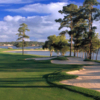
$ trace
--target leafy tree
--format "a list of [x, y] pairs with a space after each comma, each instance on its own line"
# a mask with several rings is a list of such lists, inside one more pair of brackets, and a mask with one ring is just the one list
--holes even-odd
[[69, 50], [69, 46], [68, 45], [63, 47], [60, 49], [60, 51], [63, 57], [68, 50]]
[[18, 40], [22, 40], [22, 55], [24, 55], [24, 44], [25, 40], [23, 39], [28, 38], [30, 37], [25, 34], [26, 31], [30, 31], [25, 23], [22, 23], [19, 28], [18, 31], [20, 33], [17, 33], [18, 37], [17, 41]]
[[50, 57], [51, 57], [54, 50], [54, 48], [53, 44], [55, 43], [56, 39], [56, 35], [53, 35], [48, 37], [48, 42], [47, 40], [43, 46], [43, 49], [49, 49], [50, 53]]
[[41, 47], [44, 49], [49, 49], [50, 53], [50, 57], [51, 57], [54, 49], [50, 41], [46, 41], [44, 45]]
[[[52, 56], [52, 52], [54, 51], [57, 52], [57, 57], [60, 51], [61, 52], [63, 56], [64, 54], [68, 49], [70, 47], [66, 46], [68, 45], [68, 40], [66, 40], [65, 36], [59, 36], [53, 35], [48, 37], [48, 42], [47, 40], [43, 46], [43, 49], [47, 48], [46, 49], [48, 48], [50, 52], [50, 56]], [[65, 51], [65, 49], [66, 49], [66, 50]]]
[[65, 39], [67, 38], [63, 35], [59, 36], [56, 37], [56, 41], [53, 45], [54, 47], [54, 51], [58, 53], [57, 54], [58, 56], [60, 51], [63, 56], [66, 52], [67, 51], [69, 50], [68, 42], [69, 41]]

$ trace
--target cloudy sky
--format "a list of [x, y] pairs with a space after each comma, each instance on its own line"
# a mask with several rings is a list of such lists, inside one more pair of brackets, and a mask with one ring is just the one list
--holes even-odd
[[[0, 42], [7, 41], [16, 41], [17, 37], [16, 33], [18, 33], [18, 29], [20, 25], [20, 24], [25, 23], [27, 24], [29, 29], [30, 29], [30, 32], [26, 32], [26, 34], [30, 36], [30, 39], [28, 40], [35, 41], [40, 41], [42, 42], [46, 40], [48, 36], [53, 35], [53, 34], [58, 35], [60, 32], [61, 31], [65, 30], [63, 29], [59, 31], [58, 29], [59, 25], [60, 24], [55, 22], [55, 19], [61, 18], [64, 16], [57, 12], [62, 9], [62, 7], [71, 3], [78, 4], [76, 5], [81, 5], [84, 0], [0, 0]], [[99, 22], [96, 22], [93, 24], [99, 28], [95, 31], [98, 32], [99, 34], [100, 30], [99, 26], [100, 28]], [[65, 36], [68, 38], [68, 35]]]

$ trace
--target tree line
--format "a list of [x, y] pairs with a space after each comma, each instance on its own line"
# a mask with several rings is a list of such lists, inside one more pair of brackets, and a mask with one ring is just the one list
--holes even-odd
[[[69, 34], [70, 37], [69, 40], [65, 46], [67, 46], [67, 49], [69, 45], [70, 50], [70, 54], [68, 55], [72, 56], [72, 52], [74, 52], [74, 56], [78, 56], [79, 51], [80, 52], [83, 52], [83, 56], [85, 52], [85, 58], [90, 59], [92, 59], [92, 54], [96, 53], [98, 55], [99, 50], [100, 46], [100, 41], [98, 37], [99, 37], [98, 33], [97, 33], [94, 31], [98, 28], [92, 24], [96, 21], [99, 21], [100, 19], [100, 11], [96, 6], [100, 5], [100, 3], [96, 0], [86, 0], [84, 1], [82, 6], [78, 6], [74, 4], [70, 4], [66, 6], [63, 6], [62, 10], [57, 11], [65, 16], [62, 18], [56, 19], [55, 21], [60, 24], [59, 30], [64, 29], [62, 28], [66, 28], [67, 29], [63, 31], [59, 34], [61, 38], [65, 36], [65, 34]], [[52, 37], [53, 39], [53, 36], [49, 36], [48, 39], [48, 41], [46, 41], [44, 47], [43, 45], [43, 49], [45, 47], [49, 48], [49, 49], [51, 53], [51, 49], [53, 45], [54, 51], [56, 49], [56, 51], [60, 51], [60, 49], [55, 47], [57, 46], [53, 44], [57, 44], [57, 42], [56, 41], [52, 41], [54, 42], [50, 44], [49, 41], [50, 43], [52, 39], [49, 38]], [[60, 42], [62, 41], [63, 44], [63, 38]], [[58, 45], [60, 45], [59, 42], [58, 43]], [[61, 47], [62, 49], [62, 46]], [[97, 57], [96, 58], [97, 60]]]
[[[31, 41], [25, 41], [27, 45], [25, 46], [40, 46], [44, 45], [44, 42]], [[0, 42], [0, 46], [4, 46], [4, 44], [8, 45], [9, 44], [13, 45], [13, 46], [17, 44], [18, 43], [22, 43], [19, 41], [14, 41], [12, 42]], [[21, 47], [20, 44], [19, 46]]]

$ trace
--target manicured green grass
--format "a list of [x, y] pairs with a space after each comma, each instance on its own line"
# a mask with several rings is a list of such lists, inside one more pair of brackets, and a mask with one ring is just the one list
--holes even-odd
[[84, 61], [89, 61], [96, 62], [100, 63], [100, 60], [94, 60], [88, 59], [84, 59]]
[[55, 57], [57, 58], [53, 58], [52, 60], [68, 60], [67, 57]]
[[[60, 86], [59, 81], [66, 79], [76, 78], [77, 76], [65, 74], [66, 71], [79, 69], [83, 66], [77, 65], [65, 65], [51, 64], [50, 60], [44, 61], [38, 61], [32, 60], [28, 61], [23, 59], [28, 58], [38, 57], [39, 56], [30, 55], [26, 55], [22, 56], [21, 54], [7, 53], [1, 53], [6, 49], [0, 49], [0, 100], [100, 100], [100, 97], [98, 95], [96, 96], [95, 97], [93, 93], [92, 95], [94, 96], [88, 95], [87, 89], [80, 88], [76, 87], [73, 87], [65, 85], [61, 85]], [[95, 91], [89, 90], [89, 92], [93, 92]], [[100, 94], [99, 92], [95, 92], [98, 94]], [[96, 99], [97, 96], [99, 99]]]

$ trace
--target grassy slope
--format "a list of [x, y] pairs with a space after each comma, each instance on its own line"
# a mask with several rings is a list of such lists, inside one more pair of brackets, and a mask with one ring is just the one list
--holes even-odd
[[53, 58], [52, 60], [68, 60], [67, 57], [55, 57], [57, 58]]
[[[31, 58], [36, 57], [38, 56], [28, 55], [23, 56], [20, 54], [2, 53], [0, 53], [0, 96], [0, 100], [45, 100], [43, 99], [48, 100], [80, 100], [81, 97], [81, 100], [95, 100], [91, 97], [86, 96], [82, 93], [76, 92], [75, 91], [64, 88], [60, 88], [60, 87], [54, 84], [50, 84], [53, 83], [55, 81], [60, 81], [58, 80], [73, 78], [77, 76], [70, 75], [66, 75], [65, 72], [66, 71], [82, 68], [78, 65], [59, 65], [51, 64], [49, 60], [47, 61], [33, 61], [35, 60], [27, 61], [23, 60], [26, 58]], [[0, 49], [0, 52], [1, 52], [5, 49]], [[50, 82], [48, 82], [48, 79], [50, 79]], [[49, 78], [46, 76], [49, 75]], [[54, 76], [55, 75], [57, 76]], [[52, 77], [53, 76], [55, 77]]]
[[100, 63], [100, 60], [96, 60], [86, 59], [83, 61], [90, 61]]

